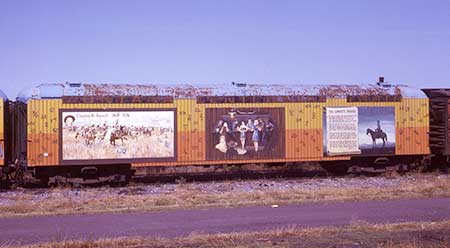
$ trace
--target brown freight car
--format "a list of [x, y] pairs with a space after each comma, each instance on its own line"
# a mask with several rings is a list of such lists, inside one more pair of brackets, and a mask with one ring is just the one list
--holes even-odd
[[271, 85], [264, 84], [158, 85], [149, 84], [141, 85], [92, 84], [84, 83], [42, 84], [20, 96], [16, 107], [25, 113], [22, 129], [26, 129], [26, 137], [18, 147], [23, 147], [21, 161], [25, 162], [29, 171], [42, 180], [54, 180], [63, 178], [82, 177], [93, 182], [101, 180], [126, 180], [132, 174], [128, 168], [206, 165], [277, 163], [317, 161], [366, 161], [382, 164], [400, 159], [410, 162], [418, 161], [430, 153], [428, 136], [429, 124], [428, 99], [420, 90], [401, 85], [392, 85], [381, 82], [373, 85]]
[[443, 167], [450, 164], [450, 95], [450, 89], [423, 89], [429, 99], [430, 105], [430, 131], [429, 135], [430, 143], [430, 149], [433, 156], [433, 163], [439, 167]]
[[[0, 167], [6, 166], [5, 165], [5, 139], [5, 118], [6, 113], [5, 109], [6, 105], [5, 102], [8, 100], [5, 94], [0, 90]], [[2, 169], [1, 171], [0, 169], [0, 178], [2, 173], [1, 174]]]
[[9, 111], [10, 103], [6, 95], [0, 90], [0, 188], [8, 186], [10, 173], [9, 161], [11, 161], [12, 157], [11, 135], [12, 135], [11, 131], [11, 127]]

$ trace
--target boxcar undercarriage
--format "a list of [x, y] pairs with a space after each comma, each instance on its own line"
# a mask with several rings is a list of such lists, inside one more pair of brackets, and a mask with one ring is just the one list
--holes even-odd
[[129, 164], [99, 165], [67, 166], [63, 167], [57, 166], [40, 167], [29, 169], [9, 167], [2, 170], [0, 183], [3, 188], [13, 185], [20, 186], [58, 186], [105, 185], [125, 185], [131, 181], [148, 183], [157, 182], [173, 182], [177, 180], [202, 181], [233, 179], [249, 179], [267, 177], [271, 178], [276, 177], [290, 178], [299, 177], [357, 175], [377, 175], [389, 172], [395, 172], [402, 173], [412, 171], [424, 171], [438, 169], [447, 172], [449, 164], [446, 158], [442, 158], [426, 156], [392, 156], [390, 157], [362, 157], [344, 161], [325, 161], [252, 164], [200, 165], [133, 167]]

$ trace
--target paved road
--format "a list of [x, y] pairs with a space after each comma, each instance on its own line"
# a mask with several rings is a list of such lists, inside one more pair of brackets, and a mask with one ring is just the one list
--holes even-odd
[[265, 207], [225, 208], [201, 210], [184, 210], [144, 213], [101, 214], [87, 215], [46, 216], [19, 218], [0, 218], [0, 244], [20, 244], [71, 239], [129, 236], [153, 236], [170, 237], [187, 235], [193, 232], [212, 233], [250, 231], [260, 231], [289, 226], [310, 227], [326, 226], [331, 225], [336, 226], [345, 225], [355, 221], [366, 221], [372, 223], [390, 223], [410, 221], [427, 221], [450, 220], [450, 198], [433, 199], [382, 201], [351, 203], [313, 204], [289, 206], [281, 206], [277, 208]]

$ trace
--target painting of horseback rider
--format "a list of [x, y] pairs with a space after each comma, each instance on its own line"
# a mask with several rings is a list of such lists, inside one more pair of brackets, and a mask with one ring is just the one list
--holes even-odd
[[362, 154], [395, 154], [395, 111], [394, 107], [358, 107], [358, 138], [359, 148], [362, 152]]
[[383, 142], [382, 146], [385, 147], [387, 140], [387, 134], [381, 129], [380, 120], [377, 120], [377, 128], [374, 130], [373, 130], [369, 128], [366, 130], [366, 134], [371, 136], [371, 137], [373, 141], [373, 148], [377, 147], [376, 146], [376, 140], [379, 139]]
[[[395, 108], [390, 106], [377, 106], [375, 107], [357, 107], [357, 110], [353, 112], [356, 116], [349, 118], [333, 118], [332, 129], [328, 130], [327, 125], [327, 119], [326, 112], [324, 112], [323, 121], [323, 131], [324, 135], [323, 139], [324, 155], [329, 156], [334, 154], [325, 151], [331, 150], [327, 147], [330, 139], [334, 139], [332, 144], [339, 144], [345, 148], [357, 145], [357, 150], [351, 155], [378, 155], [395, 154], [396, 137], [395, 114]], [[354, 108], [356, 107], [348, 107], [348, 109]], [[344, 110], [347, 108], [338, 108]], [[343, 123], [344, 120], [348, 122]]]

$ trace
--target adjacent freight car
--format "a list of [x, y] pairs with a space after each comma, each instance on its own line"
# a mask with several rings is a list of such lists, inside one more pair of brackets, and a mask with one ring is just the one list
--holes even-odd
[[439, 167], [447, 166], [450, 162], [450, 89], [423, 89], [429, 99], [430, 105], [429, 109], [430, 115], [430, 130], [429, 134], [430, 144], [430, 151], [433, 157], [433, 162]]
[[[0, 90], [0, 167], [4, 167], [6, 163], [5, 160], [6, 162], [5, 153], [6, 155], [5, 146], [5, 135], [6, 137], [5, 128], [5, 118], [7, 118], [5, 108], [8, 105], [4, 103], [8, 101], [8, 99], [4, 93]], [[1, 171], [3, 170], [0, 170], [0, 177], [1, 175]]]
[[10, 162], [12, 157], [11, 150], [12, 152], [11, 141], [11, 135], [10, 130], [11, 130], [9, 114], [9, 109], [10, 105], [7, 96], [0, 89], [0, 188], [7, 186], [9, 179], [10, 173], [9, 160]]
[[381, 82], [371, 85], [274, 85], [233, 83], [229, 85], [124, 85], [79, 83], [43, 84], [31, 89], [20, 95], [14, 105], [15, 134], [15, 144], [17, 169], [23, 167], [35, 177], [45, 182], [80, 180], [84, 182], [113, 181], [126, 181], [132, 176], [134, 168], [205, 165], [295, 163], [313, 161], [320, 162], [327, 166], [345, 166], [337, 163], [379, 165], [420, 163], [430, 153], [428, 133], [430, 129], [428, 99], [422, 91], [403, 85], [394, 85]]

